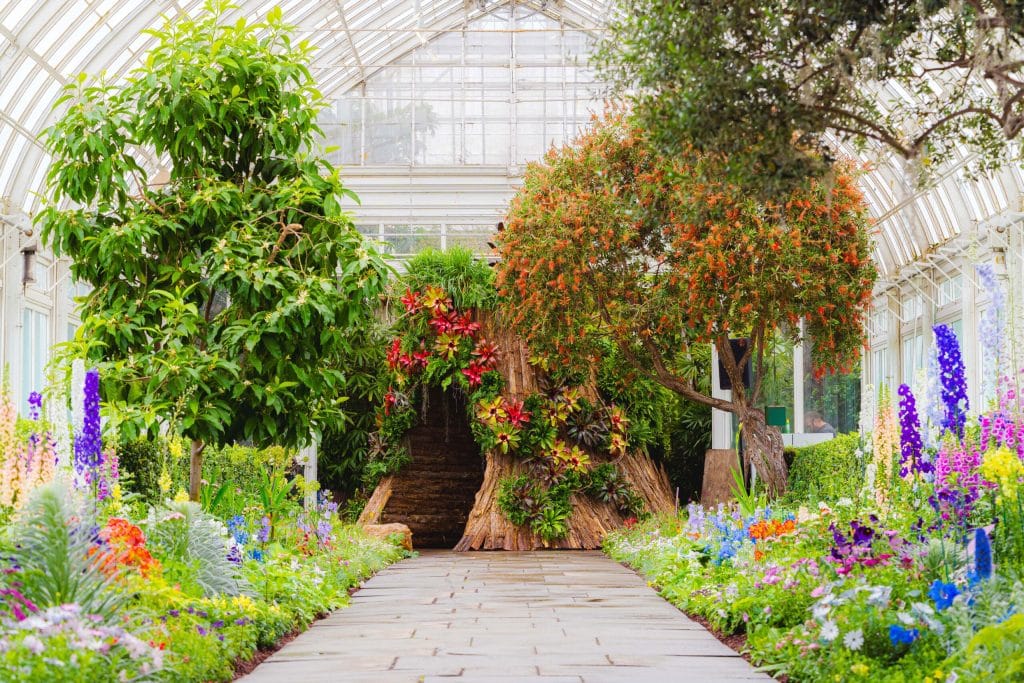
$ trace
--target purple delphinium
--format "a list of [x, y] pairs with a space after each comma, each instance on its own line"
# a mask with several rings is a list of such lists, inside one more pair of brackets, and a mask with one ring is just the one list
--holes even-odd
[[86, 373], [84, 385], [84, 399], [83, 422], [81, 430], [75, 437], [74, 445], [75, 461], [75, 468], [79, 475], [83, 475], [87, 472], [92, 472], [102, 463], [102, 444], [100, 420], [99, 375], [98, 370], [92, 369]]
[[909, 387], [905, 384], [901, 384], [897, 391], [900, 397], [899, 410], [901, 447], [900, 466], [900, 476], [905, 478], [912, 473], [919, 473], [927, 474], [933, 471], [933, 465], [923, 458], [923, 446], [920, 431], [920, 424], [914, 395]]
[[257, 531], [256, 540], [263, 545], [269, 541], [271, 533], [271, 528], [270, 519], [267, 515], [261, 518], [261, 528]]
[[943, 431], [952, 431], [959, 439], [963, 438], [966, 415], [969, 405], [967, 394], [964, 365], [956, 335], [948, 325], [940, 324], [933, 327], [936, 338], [942, 388], [941, 397], [946, 409], [942, 424]]
[[29, 419], [35, 421], [40, 419], [43, 397], [39, 392], [32, 391], [29, 395], [28, 399], [29, 409]]

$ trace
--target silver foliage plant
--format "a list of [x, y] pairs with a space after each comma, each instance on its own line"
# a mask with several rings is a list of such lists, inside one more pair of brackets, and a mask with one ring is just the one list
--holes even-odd
[[240, 566], [228, 560], [230, 539], [225, 525], [218, 519], [203, 511], [198, 503], [187, 501], [166, 501], [164, 505], [152, 508], [145, 524], [149, 544], [160, 548], [163, 556], [191, 565], [195, 571], [193, 577], [206, 596], [251, 594], [250, 585], [240, 572]]

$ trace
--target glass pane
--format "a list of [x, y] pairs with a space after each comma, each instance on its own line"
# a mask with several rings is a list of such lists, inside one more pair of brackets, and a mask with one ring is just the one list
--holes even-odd
[[29, 394], [34, 391], [42, 392], [45, 387], [45, 368], [48, 361], [51, 343], [49, 337], [49, 314], [25, 306], [22, 317], [22, 376], [20, 398], [18, 409], [21, 414], [26, 414]]

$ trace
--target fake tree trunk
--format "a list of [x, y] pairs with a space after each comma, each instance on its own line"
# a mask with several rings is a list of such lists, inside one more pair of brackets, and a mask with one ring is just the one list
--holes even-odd
[[[515, 526], [497, 505], [503, 479], [528, 472], [528, 466], [518, 457], [495, 450], [481, 454], [478, 446], [472, 454], [472, 464], [459, 451], [467, 449], [464, 436], [469, 418], [464, 410], [448, 410], [444, 427], [437, 423], [440, 413], [432, 408], [424, 412], [429, 419], [410, 430], [406, 443], [413, 462], [379, 483], [358, 520], [363, 524], [405, 523], [411, 528], [415, 546], [453, 547], [457, 550], [529, 550], [547, 547], [579, 549], [597, 549], [606, 533], [621, 526], [629, 515], [619, 511], [616, 506], [578, 492], [571, 499], [573, 510], [565, 536], [547, 543], [527, 526]], [[538, 372], [528, 361], [530, 355], [524, 343], [490, 314], [478, 314], [482, 337], [497, 344], [501, 352], [496, 367], [504, 379], [503, 398], [522, 400], [540, 390]], [[615, 458], [592, 456], [594, 463], [614, 461], [622, 477], [642, 500], [647, 510], [656, 514], [673, 510], [675, 502], [666, 472], [643, 452], [629, 451]], [[463, 506], [461, 536], [450, 540], [430, 525], [452, 525], [455, 513]], [[597, 391], [592, 382], [581, 388], [585, 399], [596, 400]], [[459, 405], [449, 398], [447, 405]], [[448, 492], [431, 494], [431, 490]]]
[[743, 451], [746, 469], [752, 464], [756, 470], [758, 476], [764, 483], [770, 497], [775, 497], [784, 493], [787, 485], [787, 473], [783, 450], [783, 444], [780, 430], [776, 426], [767, 426], [764, 413], [760, 409], [743, 407], [738, 415], [742, 421]]

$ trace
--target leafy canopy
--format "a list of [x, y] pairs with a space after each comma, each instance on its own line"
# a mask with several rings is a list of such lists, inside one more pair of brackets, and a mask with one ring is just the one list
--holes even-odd
[[[351, 195], [327, 161], [313, 153], [320, 133], [314, 119], [323, 101], [308, 72], [309, 45], [293, 42], [279, 10], [272, 10], [262, 23], [222, 22], [231, 4], [210, 0], [202, 17], [169, 23], [151, 33], [157, 45], [125, 83], [90, 82], [84, 75], [68, 87], [58, 104], [68, 104], [65, 116], [47, 131], [47, 147], [55, 160], [48, 176], [49, 204], [38, 218], [44, 239], [59, 253], [73, 257], [73, 277], [94, 287], [82, 303], [83, 325], [71, 350], [99, 364], [112, 417], [128, 436], [157, 431], [170, 419], [174, 429], [203, 442], [247, 441], [302, 444], [317, 426], [338, 418], [348, 381], [343, 364], [359, 341], [350, 333], [367, 325], [388, 273], [385, 263], [362, 239], [339, 204], [342, 195]], [[140, 160], [153, 153], [170, 161], [166, 181], [147, 183]]]
[[756, 200], [722, 178], [720, 168], [729, 160], [683, 147], [678, 155], [660, 156], [648, 138], [621, 115], [613, 115], [583, 135], [575, 144], [549, 152], [543, 163], [529, 166], [523, 187], [512, 203], [506, 229], [500, 235], [499, 288], [508, 299], [511, 322], [528, 340], [533, 350], [583, 368], [602, 355], [602, 341], [611, 338], [634, 369], [691, 399], [733, 411], [756, 402], [760, 383], [746, 396], [734, 391], [734, 404], [715, 402], [696, 383], [692, 370], [698, 345], [710, 343], [727, 350], [729, 337], [749, 336], [754, 340], [747, 358], [753, 363], [777, 329], [794, 337], [803, 318], [819, 370], [848, 369], [856, 360], [862, 340], [862, 320], [876, 276], [870, 258], [866, 208], [850, 174], [838, 168], [830, 183], [815, 182], [794, 191], [781, 203]]
[[995, 0], [685, 0], [632, 0], [617, 14], [600, 56], [606, 75], [632, 95], [645, 124], [669, 150], [682, 141], [729, 154], [731, 177], [771, 194], [786, 192], [808, 175], [822, 173], [830, 167], [824, 134], [889, 151], [916, 162], [919, 180], [927, 180], [928, 170], [957, 157], [963, 146], [976, 153], [975, 170], [989, 170], [1004, 162], [1024, 124], [1024, 61], [1020, 60], [1024, 23], [1024, 4]]

